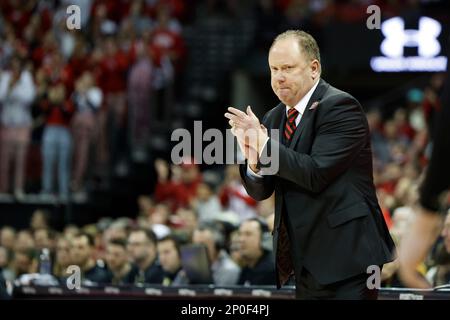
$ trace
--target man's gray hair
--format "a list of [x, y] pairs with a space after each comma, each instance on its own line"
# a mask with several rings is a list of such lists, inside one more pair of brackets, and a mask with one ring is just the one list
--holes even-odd
[[271, 46], [270, 51], [277, 41], [292, 37], [298, 40], [299, 46], [304, 53], [312, 60], [317, 59], [320, 65], [321, 61], [320, 56], [320, 51], [316, 41], [310, 34], [304, 31], [298, 30], [288, 30], [278, 35], [274, 40]]

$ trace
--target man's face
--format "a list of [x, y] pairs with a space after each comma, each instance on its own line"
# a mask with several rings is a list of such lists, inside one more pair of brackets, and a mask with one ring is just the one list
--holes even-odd
[[129, 236], [127, 249], [133, 261], [137, 263], [144, 261], [150, 256], [155, 256], [156, 254], [154, 246], [147, 238], [144, 232], [132, 232]]
[[313, 76], [318, 77], [318, 70], [301, 49], [297, 40], [293, 37], [289, 37], [278, 41], [274, 44], [269, 53], [269, 65], [271, 73], [271, 85], [274, 92], [281, 101], [288, 106], [294, 107], [312, 87], [314, 84]]
[[20, 274], [29, 273], [30, 271], [32, 261], [27, 255], [27, 254], [20, 252], [16, 252], [14, 260], [14, 266], [17, 273], [18, 274]]
[[448, 214], [447, 215], [444, 223], [444, 227], [441, 234], [443, 238], [444, 244], [447, 252], [450, 253], [450, 213]]
[[127, 262], [128, 261], [128, 257], [127, 252], [125, 248], [119, 245], [115, 244], [110, 244], [107, 246], [106, 257], [106, 261], [111, 270], [121, 270]]
[[34, 246], [34, 240], [32, 236], [29, 232], [25, 231], [22, 231], [18, 233], [15, 244], [15, 249], [19, 250], [23, 250], [33, 248]]
[[73, 239], [71, 251], [71, 257], [74, 264], [79, 266], [81, 267], [85, 265], [91, 257], [92, 251], [92, 249], [87, 238], [84, 236], [82, 237], [77, 237]]
[[164, 271], [171, 273], [175, 272], [180, 268], [181, 262], [177, 251], [175, 245], [172, 241], [166, 240], [168, 241], [163, 241], [158, 243], [157, 247], [159, 258], [160, 263]]
[[15, 235], [14, 231], [8, 228], [5, 228], [0, 231], [0, 244], [4, 247], [10, 249], [12, 249], [14, 246], [15, 239]]
[[254, 221], [246, 221], [241, 224], [239, 231], [239, 238], [240, 248], [242, 256], [247, 257], [252, 257], [260, 251], [261, 233], [260, 228], [258, 222]]
[[70, 244], [67, 240], [63, 239], [60, 239], [57, 244], [56, 249], [56, 259], [58, 263], [59, 264], [64, 267], [70, 265], [71, 263], [70, 248]]

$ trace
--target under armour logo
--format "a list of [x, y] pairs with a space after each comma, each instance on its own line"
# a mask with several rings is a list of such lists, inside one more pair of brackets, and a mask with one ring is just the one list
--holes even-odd
[[405, 30], [404, 21], [401, 17], [395, 17], [385, 21], [381, 27], [382, 32], [385, 38], [381, 45], [381, 52], [386, 56], [393, 58], [403, 57], [403, 53], [404, 47], [418, 47], [418, 55], [424, 57], [433, 57], [439, 54], [441, 47], [437, 39], [441, 31], [441, 26], [439, 22], [429, 17], [421, 17], [418, 24], [419, 28], [418, 30], [410, 29]]

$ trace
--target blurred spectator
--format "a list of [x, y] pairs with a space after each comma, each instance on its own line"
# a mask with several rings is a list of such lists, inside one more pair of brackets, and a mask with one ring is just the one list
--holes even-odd
[[16, 278], [18, 278], [22, 275], [32, 273], [37, 273], [37, 261], [35, 258], [35, 251], [32, 249], [19, 249], [15, 251], [12, 266], [13, 264], [13, 270]]
[[191, 205], [193, 209], [197, 211], [198, 215], [198, 219], [200, 223], [212, 221], [220, 217], [222, 209], [221, 205], [217, 196], [214, 189], [214, 184], [204, 181], [198, 185], [197, 190], [197, 196], [191, 200]]
[[256, 217], [257, 213], [256, 209], [257, 203], [254, 199], [249, 196], [242, 184], [241, 179], [239, 173], [239, 166], [234, 164], [226, 167], [225, 170], [225, 178], [219, 194], [221, 203], [225, 209], [235, 212], [239, 216], [239, 220], [243, 221], [250, 218]]
[[242, 256], [240, 248], [241, 247], [240, 242], [239, 230], [236, 230], [232, 232], [231, 231], [229, 238], [230, 238], [229, 242], [230, 256], [233, 261], [241, 268], [244, 266], [244, 262]]
[[125, 139], [126, 111], [127, 107], [125, 94], [126, 86], [126, 73], [130, 62], [128, 56], [118, 45], [115, 36], [109, 36], [104, 42], [95, 61], [96, 67], [97, 82], [104, 95], [104, 102], [103, 107], [99, 113], [99, 125], [100, 129], [99, 144], [99, 165], [104, 166], [110, 165], [113, 172], [120, 173], [125, 165]]
[[126, 226], [122, 223], [121, 222], [116, 220], [116, 221], [112, 223], [106, 228], [104, 232], [103, 237], [105, 243], [108, 243], [113, 240], [119, 239], [126, 240], [128, 235], [127, 233]]
[[178, 239], [184, 243], [189, 243], [192, 241], [193, 231], [197, 228], [199, 221], [198, 213], [195, 209], [187, 208], [179, 208], [174, 216], [171, 217], [171, 221], [173, 229], [174, 229]]
[[0, 72], [0, 101], [1, 139], [0, 143], [1, 149], [0, 153], [1, 157], [0, 162], [0, 192], [4, 193], [10, 191], [11, 184], [9, 183], [10, 171], [10, 162], [14, 159], [14, 181], [13, 190], [14, 194], [20, 198], [23, 198], [25, 183], [25, 165], [27, 154], [28, 145], [30, 141], [31, 135], [32, 120], [30, 107], [35, 95], [35, 88], [32, 75], [29, 71], [25, 69], [24, 62], [16, 56], [11, 59], [11, 71]]
[[407, 106], [407, 110], [409, 117], [409, 122], [414, 130], [419, 131], [425, 129], [426, 125], [422, 107], [422, 105], [424, 98], [424, 94], [422, 90], [418, 88], [411, 88], [407, 93], [406, 98]]
[[154, 207], [154, 209], [149, 213], [148, 220], [150, 227], [155, 234], [158, 240], [159, 239], [171, 233], [171, 231], [168, 225], [170, 221], [170, 216], [171, 214], [167, 205], [163, 204], [159, 204]]
[[109, 279], [109, 276], [107, 272], [104, 268], [101, 268], [93, 258], [94, 252], [94, 240], [90, 234], [84, 233], [80, 233], [72, 239], [71, 248], [71, 259], [74, 264], [80, 267], [82, 275], [81, 278], [83, 283], [87, 280], [92, 282], [101, 284], [104, 283], [108, 283]]
[[275, 285], [275, 261], [272, 253], [263, 247], [264, 236], [268, 231], [266, 225], [257, 219], [250, 219], [245, 221], [240, 225], [239, 232], [240, 252], [244, 265], [239, 279], [238, 284], [243, 285]]
[[111, 273], [111, 278], [110, 282], [114, 285], [117, 285], [134, 283], [131, 264], [128, 259], [126, 240], [118, 239], [112, 239], [106, 246], [106, 261], [108, 268]]
[[377, 110], [373, 110], [367, 113], [367, 118], [370, 131], [371, 141], [372, 150], [374, 159], [374, 166], [375, 170], [383, 166], [390, 161], [390, 154], [389, 149], [384, 138], [382, 130], [382, 122], [381, 113]]
[[133, 272], [131, 276], [133, 283], [138, 284], [150, 283], [161, 284], [163, 280], [163, 271], [157, 257], [157, 240], [155, 234], [151, 231], [144, 229], [138, 229], [130, 232], [128, 239], [128, 251], [134, 266]]
[[236, 285], [239, 279], [240, 273], [240, 268], [230, 257], [226, 251], [225, 241], [225, 237], [222, 231], [218, 228], [211, 225], [202, 225], [195, 230], [193, 236], [193, 243], [203, 244], [207, 247], [208, 253], [214, 284], [218, 286], [223, 286]]
[[32, 235], [29, 231], [25, 230], [22, 230], [17, 233], [16, 240], [14, 248], [15, 251], [20, 251], [33, 250], [35, 246], [34, 239]]
[[34, 248], [40, 252], [45, 248], [49, 249], [52, 254], [54, 253], [55, 245], [55, 232], [46, 228], [42, 228], [40, 229], [36, 229], [34, 232], [34, 238], [35, 244]]
[[43, 176], [42, 193], [45, 198], [53, 193], [54, 164], [56, 159], [58, 170], [58, 178], [59, 196], [61, 201], [67, 201], [69, 195], [70, 173], [70, 164], [72, 152], [72, 138], [69, 128], [70, 119], [73, 113], [73, 104], [65, 101], [66, 89], [62, 83], [50, 87], [48, 94], [48, 101], [44, 101], [41, 106], [46, 115], [46, 124], [43, 135], [42, 151], [43, 159]]
[[71, 249], [70, 240], [62, 236], [57, 240], [55, 258], [53, 265], [53, 275], [60, 279], [63, 279], [68, 276], [67, 269], [72, 263], [71, 254]]
[[5, 300], [9, 298], [9, 295], [7, 289], [6, 281], [2, 273], [2, 269], [0, 266], [0, 300]]
[[3, 226], [0, 230], [0, 246], [6, 249], [8, 253], [8, 257], [11, 257], [15, 244], [16, 238], [16, 233], [15, 229], [9, 226]]
[[133, 26], [137, 33], [140, 35], [146, 30], [153, 28], [154, 21], [148, 16], [144, 10], [146, 9], [145, 7], [148, 3], [148, 1], [139, 0], [137, 1], [133, 1], [130, 8], [130, 12], [128, 18], [130, 19]]
[[45, 229], [49, 228], [50, 212], [44, 209], [38, 209], [33, 212], [30, 222], [30, 229], [32, 230]]
[[67, 238], [68, 239], [73, 239], [80, 231], [80, 229], [76, 226], [72, 224], [69, 224], [65, 226], [63, 232], [63, 236]]
[[11, 271], [10, 265], [11, 259], [7, 249], [5, 247], [1, 246], [0, 247], [0, 277], [3, 277], [5, 280], [12, 281], [14, 280], [14, 273], [12, 269]]
[[[157, 159], [154, 163], [157, 175], [157, 183], [155, 187], [155, 200], [158, 202], [164, 202], [168, 203], [173, 211], [181, 207], [187, 207], [192, 199], [196, 196], [199, 183], [203, 180], [197, 164], [195, 164], [193, 159], [184, 159], [182, 165], [173, 165], [170, 172], [169, 169], [169, 165], [165, 160]], [[171, 174], [170, 180], [169, 178], [170, 173]]]
[[186, 275], [181, 265], [180, 246], [178, 240], [174, 237], [170, 235], [158, 240], [157, 248], [161, 266], [164, 272], [164, 276], [162, 284], [166, 286], [170, 286], [185, 285], [189, 283], [189, 280]]
[[152, 41], [150, 45], [156, 65], [160, 67], [163, 76], [161, 86], [164, 87], [163, 83], [171, 82], [173, 77], [172, 70], [179, 70], [185, 53], [185, 49], [183, 40], [180, 35], [181, 33], [181, 27], [177, 20], [172, 17], [170, 7], [165, 5], [159, 5], [157, 11], [156, 24], [152, 34]]
[[147, 158], [147, 150], [148, 140], [150, 136], [150, 111], [152, 107], [152, 86], [153, 66], [149, 56], [148, 49], [142, 40], [136, 46], [136, 61], [130, 69], [128, 78], [127, 91], [127, 95], [129, 110], [130, 137], [133, 159], [139, 162], [145, 162]]
[[94, 139], [95, 132], [97, 128], [96, 121], [96, 115], [102, 103], [103, 96], [101, 90], [95, 85], [93, 76], [91, 72], [86, 71], [75, 81], [75, 90], [71, 98], [75, 108], [75, 113], [72, 122], [72, 128], [74, 143], [74, 164], [72, 188], [74, 192], [79, 192], [84, 190], [85, 186], [85, 178], [89, 157], [89, 151]]
[[138, 215], [140, 216], [147, 217], [151, 212], [155, 204], [154, 203], [151, 197], [146, 195], [140, 195], [137, 200], [139, 212]]

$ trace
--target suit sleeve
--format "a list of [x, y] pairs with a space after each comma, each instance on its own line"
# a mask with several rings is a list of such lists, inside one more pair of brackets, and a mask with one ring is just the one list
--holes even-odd
[[280, 177], [293, 182], [303, 188], [314, 193], [319, 193], [350, 167], [352, 163], [367, 142], [368, 136], [368, 128], [365, 115], [357, 101], [349, 96], [341, 98], [326, 110], [320, 110], [324, 112], [318, 120], [317, 130], [310, 154], [300, 153], [292, 149], [286, 147], [274, 139], [270, 139], [268, 144], [272, 151], [279, 149], [279, 169], [277, 175]]

